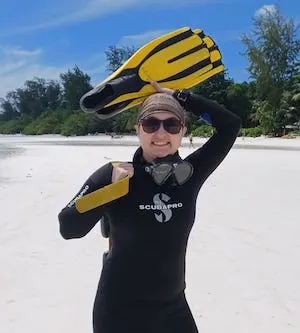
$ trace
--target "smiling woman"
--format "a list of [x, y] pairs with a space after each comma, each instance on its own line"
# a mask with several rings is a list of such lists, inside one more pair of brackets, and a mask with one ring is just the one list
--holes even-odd
[[143, 150], [143, 155], [146, 161], [151, 162], [156, 158], [161, 158], [166, 156], [175, 154], [181, 143], [182, 138], [185, 134], [187, 129], [185, 126], [184, 113], [184, 109], [172, 95], [165, 93], [158, 93], [150, 96], [141, 106], [137, 119], [137, 125], [135, 126], [140, 142], [141, 147]]
[[[195, 219], [196, 199], [204, 182], [223, 160], [233, 145], [240, 127], [240, 119], [229, 111], [217, 104], [202, 97], [186, 91], [175, 91], [161, 87], [153, 81], [152, 84], [158, 92], [147, 98], [141, 106], [137, 119], [136, 129], [140, 142], [140, 146], [135, 153], [132, 162], [110, 163], [103, 166], [91, 175], [75, 197], [84, 191], [83, 198], [93, 192], [116, 185], [129, 176], [129, 192], [97, 207], [81, 213], [76, 208], [76, 199], [71, 201], [59, 214], [60, 230], [62, 236], [67, 239], [84, 237], [103, 216], [109, 222], [110, 249], [103, 266], [94, 305], [93, 324], [95, 333], [130, 333], [134, 332], [147, 333], [198, 333], [197, 327], [185, 296], [185, 263], [187, 242]], [[183, 136], [186, 132], [184, 117], [184, 110], [188, 110], [211, 121], [217, 131], [206, 144], [182, 160], [178, 151]]]

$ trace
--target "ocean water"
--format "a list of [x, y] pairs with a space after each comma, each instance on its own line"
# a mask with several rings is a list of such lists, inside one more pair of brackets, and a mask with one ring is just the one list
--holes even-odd
[[11, 146], [4, 144], [0, 143], [0, 192], [5, 183], [12, 181], [7, 177], [7, 173], [4, 166], [2, 168], [4, 159], [13, 157], [17, 155], [22, 154], [25, 150], [24, 148], [20, 147]]
[[24, 151], [24, 149], [20, 147], [7, 146], [7, 145], [0, 144], [0, 161], [5, 158], [13, 157], [14, 156], [20, 154]]

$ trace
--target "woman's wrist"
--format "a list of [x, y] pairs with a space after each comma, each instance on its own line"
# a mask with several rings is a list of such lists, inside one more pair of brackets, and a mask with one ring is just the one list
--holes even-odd
[[181, 105], [183, 107], [186, 109], [186, 107], [189, 101], [191, 96], [191, 92], [188, 90], [184, 89], [182, 90], [178, 90], [174, 91], [173, 96]]

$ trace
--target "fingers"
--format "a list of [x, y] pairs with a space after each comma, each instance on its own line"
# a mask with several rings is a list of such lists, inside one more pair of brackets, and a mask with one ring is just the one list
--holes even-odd
[[174, 92], [174, 90], [167, 88], [162, 88], [156, 81], [152, 81], [150, 82], [153, 87], [154, 87], [157, 92], [170, 94], [171, 96]]
[[160, 92], [164, 92], [162, 91], [163, 89], [156, 81], [152, 81], [150, 82], [153, 87], [154, 87], [156, 91]]
[[133, 165], [130, 163], [122, 163], [117, 167], [121, 168], [127, 172], [127, 173], [130, 177], [133, 176], [134, 170]]
[[118, 182], [119, 181], [127, 176], [132, 177], [134, 173], [134, 170], [132, 164], [126, 163], [121, 163], [117, 166], [115, 166], [113, 167], [112, 176], [112, 183]]

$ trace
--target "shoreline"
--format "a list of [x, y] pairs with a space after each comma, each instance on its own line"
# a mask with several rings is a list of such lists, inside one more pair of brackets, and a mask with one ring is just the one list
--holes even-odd
[[[59, 135], [24, 136], [22, 135], [0, 135], [0, 144], [10, 147], [15, 146], [49, 145], [66, 146], [138, 146], [139, 144], [137, 136], [133, 136], [128, 135], [116, 138], [111, 138], [107, 135], [101, 133], [100, 135], [66, 137]], [[259, 149], [268, 150], [277, 150], [300, 151], [300, 137], [288, 139], [286, 138], [276, 138], [258, 137], [254, 138], [250, 137], [238, 137], [233, 145], [233, 149], [251, 149], [255, 150]], [[194, 149], [201, 147], [209, 138], [198, 137], [194, 137]], [[189, 147], [189, 139], [184, 136], [181, 147], [184, 148]]]

